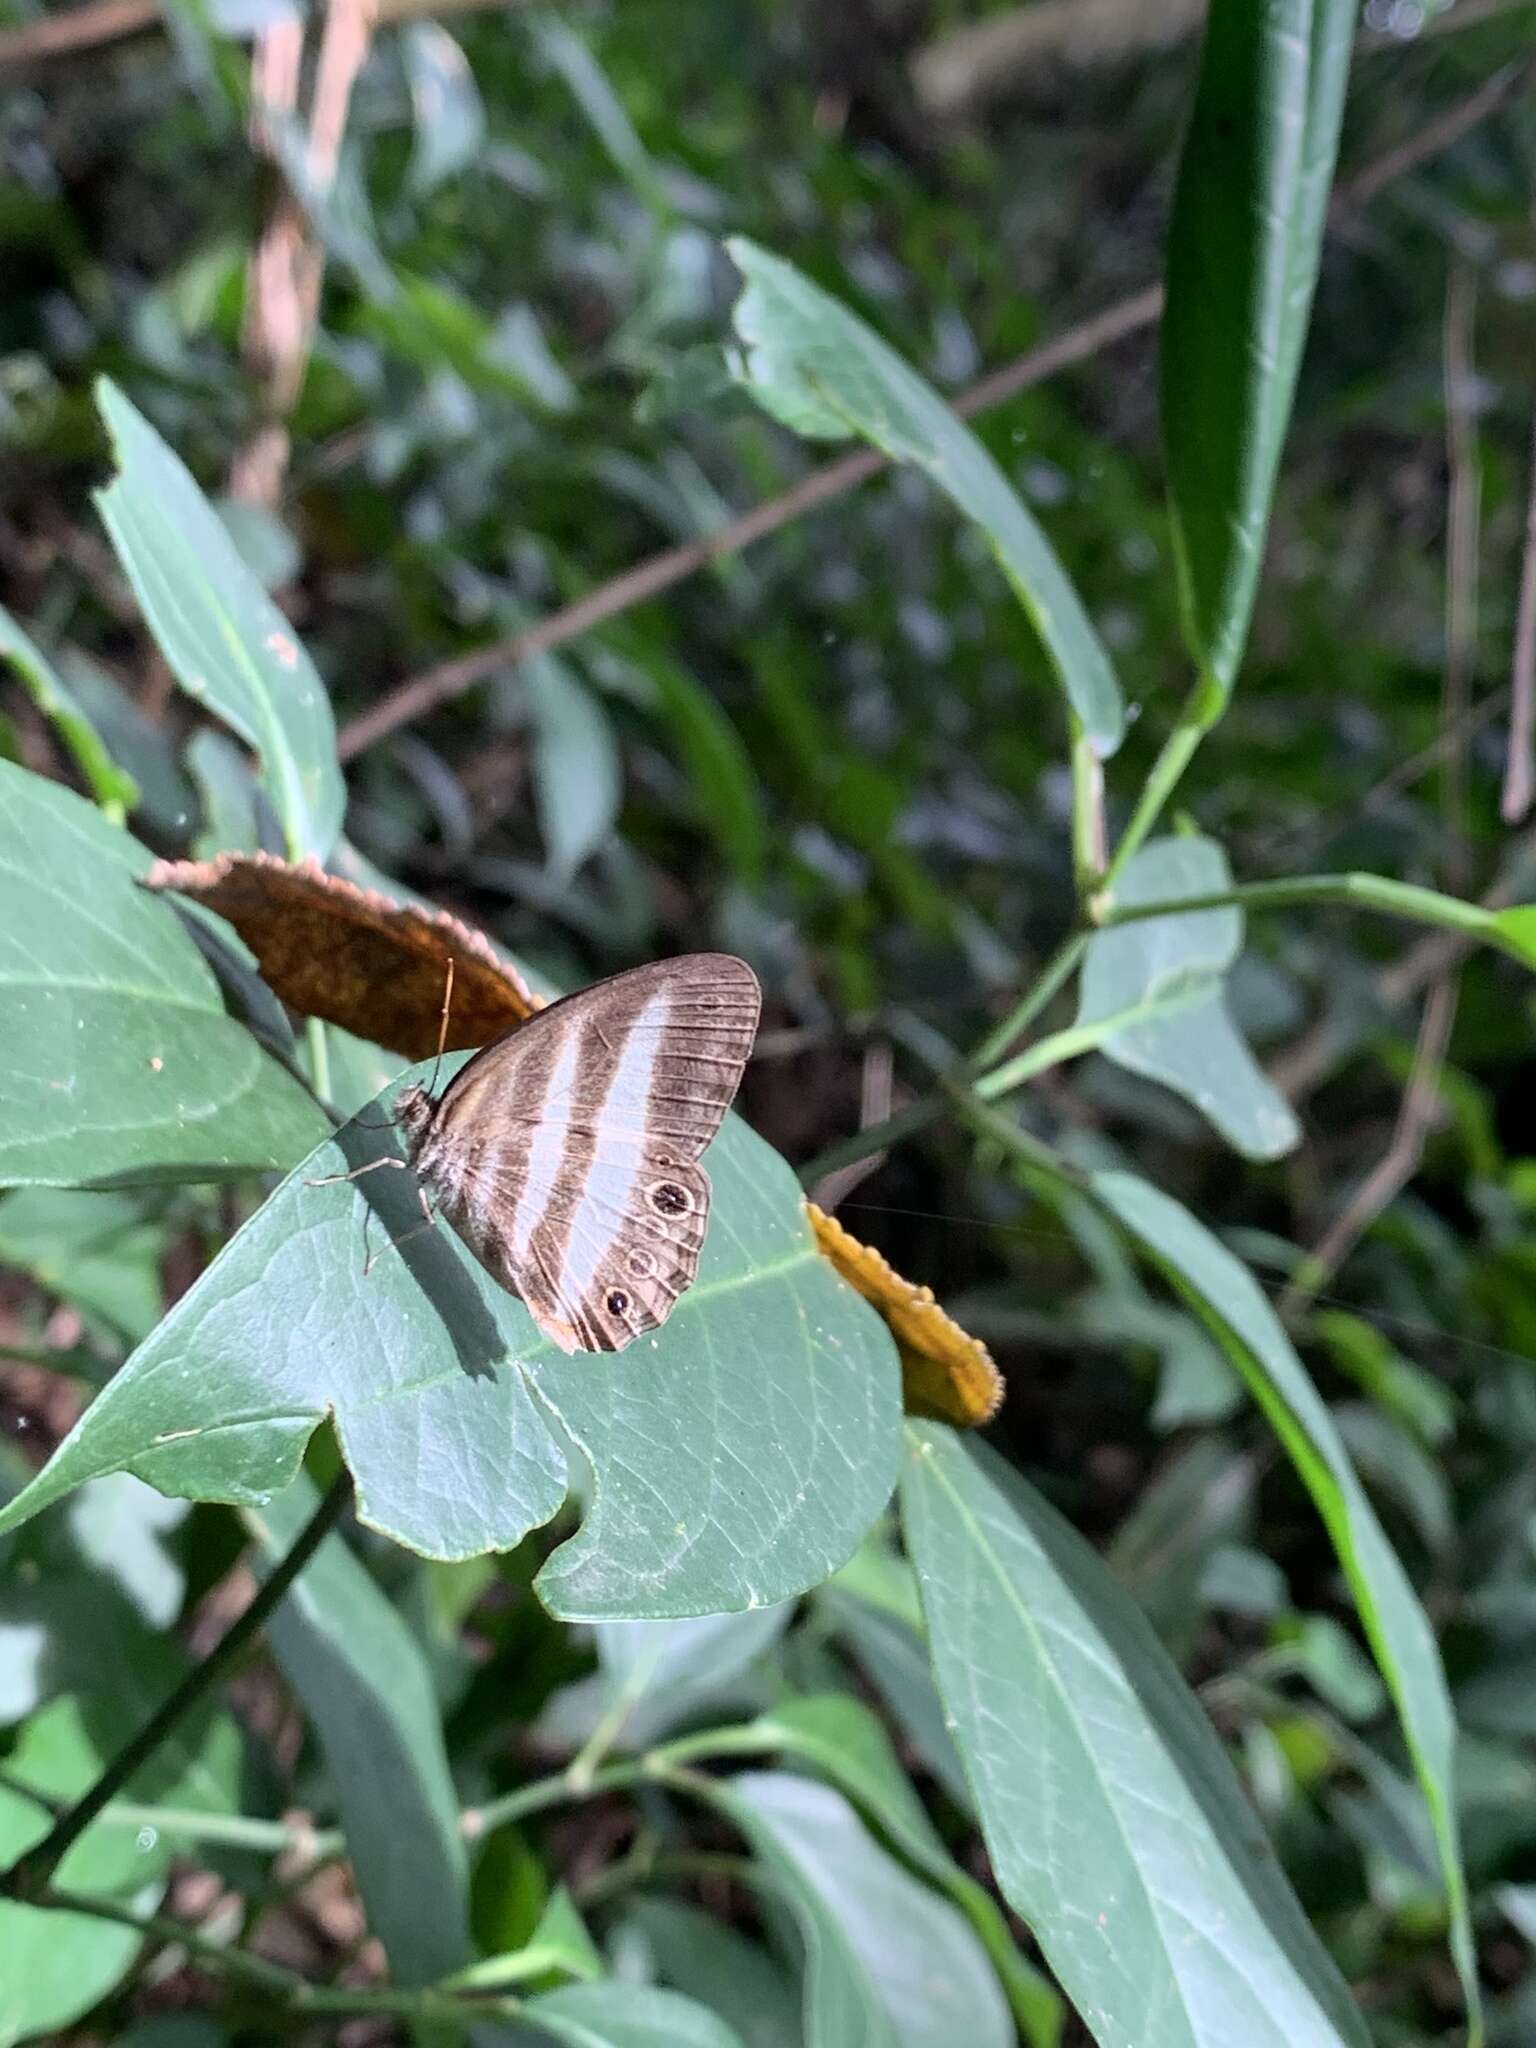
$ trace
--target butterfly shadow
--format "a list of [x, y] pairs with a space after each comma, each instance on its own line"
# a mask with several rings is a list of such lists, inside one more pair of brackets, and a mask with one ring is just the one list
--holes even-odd
[[368, 1212], [363, 1234], [368, 1250], [358, 1249], [363, 1287], [380, 1282], [386, 1261], [402, 1261], [440, 1319], [453, 1344], [461, 1368], [469, 1378], [493, 1378], [510, 1353], [507, 1340], [456, 1249], [449, 1241], [452, 1227], [440, 1216], [432, 1228], [427, 1228], [418, 1182], [410, 1169], [361, 1172], [382, 1157], [405, 1158], [392, 1125], [351, 1123], [336, 1132], [334, 1142], [357, 1177], [351, 1184]]

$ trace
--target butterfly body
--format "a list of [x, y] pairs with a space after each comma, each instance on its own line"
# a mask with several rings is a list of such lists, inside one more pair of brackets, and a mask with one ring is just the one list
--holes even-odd
[[695, 1275], [708, 1219], [710, 1187], [700, 1160], [733, 1098], [756, 1031], [761, 992], [751, 968], [731, 955], [698, 953], [632, 970], [554, 1004], [474, 1056], [436, 1100], [420, 1085], [401, 1090], [394, 1111], [419, 1180], [491, 1276], [524, 1301], [538, 1327], [563, 1350], [616, 1351], [663, 1323]]

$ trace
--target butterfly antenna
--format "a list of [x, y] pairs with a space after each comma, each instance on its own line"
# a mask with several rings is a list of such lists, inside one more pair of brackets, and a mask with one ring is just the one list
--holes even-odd
[[428, 1094], [435, 1096], [440, 1068], [445, 1049], [448, 1030], [455, 971], [455, 958], [450, 954], [448, 958], [444, 998], [440, 1018], [440, 1025], [438, 1042], [432, 1075], [428, 1085]]

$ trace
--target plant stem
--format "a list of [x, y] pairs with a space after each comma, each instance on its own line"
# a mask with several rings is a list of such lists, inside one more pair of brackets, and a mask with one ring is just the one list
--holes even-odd
[[1389, 915], [1459, 931], [1525, 957], [1502, 940], [1495, 914], [1481, 905], [1429, 889], [1362, 872], [1349, 872], [1277, 879], [1237, 885], [1230, 890], [1202, 896], [1145, 903], [1112, 905], [1104, 914], [1103, 923], [1110, 926], [1184, 912], [1231, 907], [1258, 906], [1280, 907], [1307, 902], [1350, 904]]
[[1202, 676], [1192, 688], [1180, 717], [1157, 756], [1129, 822], [1104, 873], [1102, 888], [1106, 894], [1157, 822], [1198, 747], [1225, 707], [1226, 693], [1212, 676]]
[[196, 1666], [128, 1743], [87, 1792], [57, 1820], [50, 1832], [0, 1879], [0, 1891], [15, 1899], [31, 1899], [46, 1887], [67, 1852], [141, 1766], [225, 1676], [277, 1606], [343, 1512], [350, 1495], [350, 1476], [343, 1470], [325, 1494], [295, 1542], [209, 1655]]
[[1091, 933], [1077, 930], [1066, 938], [1017, 1005], [983, 1041], [967, 1063], [973, 1071], [982, 1071], [992, 1066], [1031, 1025], [1075, 970], [1087, 946]]
[[[339, 1830], [316, 1830], [279, 1821], [114, 1799], [98, 1814], [95, 1825], [136, 1831], [147, 1829], [188, 1842], [208, 1842], [274, 1856], [301, 1850], [315, 1863], [345, 1852], [345, 1839]], [[0, 1770], [0, 1788], [27, 1800], [55, 1818], [68, 1811], [68, 1805], [5, 1770]]]
[[869, 1125], [826, 1149], [799, 1170], [801, 1186], [811, 1189], [826, 1176], [866, 1158], [916, 1134], [933, 1123], [944, 1113], [945, 1105], [940, 1098], [923, 1097], [877, 1123]]
[[1104, 1041], [1131, 1026], [1176, 1014], [1209, 994], [1210, 983], [1195, 983], [1177, 988], [1165, 996], [1142, 1001], [1107, 1016], [1048, 1035], [1006, 1063], [970, 1082], [975, 1095], [986, 1101], [1004, 1096], [1045, 1070], [1097, 1049]]
[[1078, 902], [1086, 904], [1101, 882], [1107, 854], [1104, 802], [1104, 779], [1102, 759], [1093, 743], [1082, 733], [1074, 720], [1071, 744], [1073, 868]]

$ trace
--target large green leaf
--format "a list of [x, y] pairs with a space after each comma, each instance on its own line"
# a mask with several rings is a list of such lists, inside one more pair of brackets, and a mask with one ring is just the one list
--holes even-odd
[[1431, 1817], [1452, 1917], [1452, 1943], [1476, 2035], [1479, 2023], [1479, 1996], [1454, 1798], [1455, 1725], [1436, 1640], [1426, 1615], [1371, 1506], [1328, 1411], [1263, 1293], [1246, 1268], [1184, 1206], [1132, 1174], [1100, 1173], [1091, 1182], [1096, 1196], [1206, 1322], [1241, 1371], [1318, 1506], [1348, 1579], [1361, 1617], [1398, 1712]]
[[[320, 1739], [369, 1924], [386, 1949], [393, 1981], [423, 1985], [461, 1967], [469, 1958], [467, 1862], [431, 1674], [414, 1636], [339, 1535], [327, 1538], [270, 1620], [268, 1632], [274, 1654]], [[270, 1566], [290, 1549], [318, 1503], [305, 1476], [262, 1511], [246, 1515]]]
[[[290, 1482], [305, 1441], [332, 1409], [365, 1521], [429, 1556], [452, 1557], [511, 1546], [554, 1514], [567, 1492], [562, 1430], [593, 1470], [594, 1495], [581, 1531], [546, 1564], [539, 1587], [553, 1610], [571, 1619], [663, 1617], [762, 1606], [818, 1584], [849, 1555], [890, 1495], [899, 1445], [899, 1374], [889, 1331], [815, 1250], [794, 1179], [780, 1158], [733, 1118], [707, 1156], [716, 1196], [699, 1276], [662, 1330], [615, 1358], [562, 1357], [444, 1225], [426, 1234], [407, 1174], [378, 1171], [350, 1185], [314, 1186], [314, 1180], [380, 1156], [377, 1106], [298, 1167], [131, 1358], [0, 1522], [17, 1522], [93, 1474], [127, 1468], [167, 1491], [258, 1504]], [[363, 1272], [365, 1228], [379, 1250], [382, 1226], [403, 1243]]]
[[792, 1869], [798, 1889], [813, 1896], [887, 2015], [896, 2048], [950, 2048], [962, 2040], [974, 2048], [1012, 2048], [1015, 2036], [1007, 2005], [974, 1932], [951, 1903], [914, 1879], [877, 1844], [839, 1791], [787, 1772], [741, 1774], [731, 1782], [731, 1805], [755, 1845], [780, 1872]]
[[1162, 406], [1171, 499], [1189, 636], [1196, 659], [1224, 693], [1232, 686], [1247, 636], [1276, 475], [1315, 283], [1358, 4], [1353, 0], [1212, 0], [1195, 104], [1180, 163], [1169, 234], [1167, 303], [1162, 325]]
[[[1295, 1147], [1300, 1131], [1288, 1104], [1262, 1072], [1229, 1015], [1223, 979], [1241, 951], [1244, 919], [1236, 908], [1214, 908], [1148, 918], [1096, 932], [1083, 959], [1077, 1028], [1123, 1016], [1125, 1023], [1099, 1042], [1105, 1056], [1170, 1088], [1194, 1104], [1238, 1151], [1255, 1159], [1271, 1159]], [[1177, 837], [1153, 841], [1133, 856], [1115, 886], [1117, 904], [1160, 903], [1225, 893], [1233, 885], [1223, 850], [1209, 839]]]
[[6, 1050], [0, 1077], [0, 1183], [103, 1186], [217, 1178], [291, 1165], [327, 1126], [315, 1102], [225, 1011], [214, 975], [173, 910], [136, 887], [150, 859], [143, 847], [74, 793], [0, 761], [0, 991]]
[[980, 529], [1038, 632], [1077, 722], [1102, 755], [1112, 754], [1123, 732], [1123, 706], [1109, 658], [1047, 539], [986, 449], [899, 355], [868, 326], [785, 261], [736, 236], [727, 245], [747, 284], [733, 314], [736, 331], [745, 351], [744, 379], [762, 404], [802, 432], [861, 435], [894, 460], [918, 465]]
[[1214, 1734], [1143, 1615], [1082, 1539], [1001, 1460], [935, 1424], [911, 1424], [901, 1492], [905, 1532], [921, 1583], [939, 1684], [952, 1717], [999, 1886], [1036, 1935], [1054, 1972], [1102, 2048], [1190, 2048], [1191, 2043], [1242, 2043], [1244, 2048], [1332, 2048], [1365, 2042], [1365, 2028], [1331, 1962], [1305, 1921]]
[[179, 684], [260, 753], [266, 785], [293, 856], [328, 857], [341, 828], [346, 793], [336, 758], [334, 722], [323, 684], [286, 619], [242, 560], [229, 535], [180, 460], [121, 392], [105, 378], [98, 384], [98, 402], [111, 434], [118, 475], [97, 497], [98, 507], [149, 626]]

